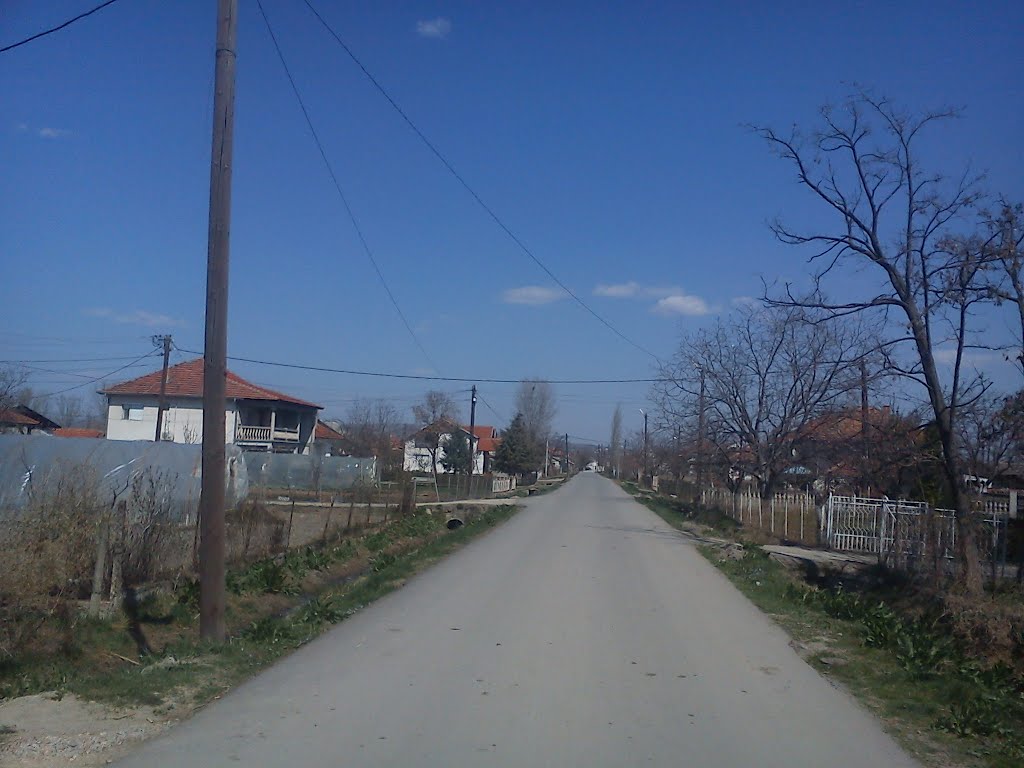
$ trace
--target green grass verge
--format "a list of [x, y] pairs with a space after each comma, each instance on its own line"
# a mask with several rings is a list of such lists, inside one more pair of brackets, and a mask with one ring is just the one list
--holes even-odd
[[149, 704], [161, 710], [191, 709], [207, 702], [307, 642], [375, 600], [401, 586], [416, 573], [514, 515], [515, 505], [484, 507], [458, 530], [446, 531], [443, 515], [419, 513], [355, 540], [347, 540], [321, 550], [307, 548], [278, 559], [254, 563], [243, 570], [229, 574], [227, 617], [231, 639], [220, 646], [198, 642], [195, 584], [182, 584], [174, 594], [164, 595], [145, 606], [146, 617], [160, 622], [142, 625], [157, 653], [141, 658], [122, 618], [112, 621], [80, 619], [70, 629], [64, 652], [50, 657], [10, 661], [0, 667], [0, 697], [7, 698], [46, 691], [76, 694], [84, 698], [121, 705]]
[[909, 618], [893, 608], [899, 595], [889, 586], [859, 592], [809, 587], [797, 574], [769, 557], [761, 548], [743, 539], [743, 530], [734, 520], [714, 511], [697, 510], [675, 500], [639, 492], [634, 483], [622, 483], [623, 487], [672, 526], [693, 531], [695, 525], [745, 546], [739, 560], [725, 554], [721, 546], [699, 544], [700, 552], [723, 572], [744, 595], [788, 632], [805, 658], [823, 674], [839, 682], [878, 715], [887, 729], [924, 763], [935, 766], [974, 765], [996, 768], [1019, 768], [1024, 762], [1024, 678], [1008, 666], [987, 664], [967, 654], [952, 637], [941, 616], [924, 612]]

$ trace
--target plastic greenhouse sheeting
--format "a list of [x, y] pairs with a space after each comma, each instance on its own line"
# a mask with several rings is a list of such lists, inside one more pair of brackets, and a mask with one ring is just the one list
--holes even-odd
[[376, 458], [261, 453], [249, 452], [244, 455], [247, 463], [250, 487], [313, 490], [343, 490], [362, 483], [373, 483], [376, 478]]
[[[63, 438], [46, 435], [0, 435], [0, 516], [10, 516], [26, 506], [33, 492], [45, 494], [74, 473], [89, 473], [81, 476], [99, 484], [99, 493], [112, 501], [126, 499], [130, 509], [133, 482], [148, 475], [154, 479], [176, 518], [183, 521], [194, 520], [201, 488], [201, 446], [149, 441], [120, 441], [92, 438]], [[248, 476], [243, 454], [236, 446], [228, 445], [226, 449], [226, 502], [232, 507], [248, 494]]]

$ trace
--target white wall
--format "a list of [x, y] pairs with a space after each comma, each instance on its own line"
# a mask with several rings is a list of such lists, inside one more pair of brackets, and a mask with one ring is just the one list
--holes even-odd
[[[430, 450], [424, 447], [417, 447], [414, 440], [409, 440], [405, 442], [403, 467], [403, 471], [414, 472], [431, 472]], [[443, 475], [446, 471], [441, 462], [445, 456], [444, 444], [448, 436], [442, 436], [437, 452], [437, 461], [436, 472]], [[472, 474], [483, 474], [484, 455], [479, 451], [475, 450]], [[479, 438], [474, 438], [472, 447], [476, 448]]]
[[[133, 396], [120, 395], [108, 397], [107, 440], [154, 440], [157, 414], [158, 399], [153, 396]], [[162, 431], [177, 443], [202, 443], [202, 402], [193, 398], [168, 398], [168, 407], [164, 413]], [[233, 402], [225, 412], [226, 444], [233, 444], [235, 425], [237, 416]], [[123, 407], [130, 405], [143, 405], [142, 419], [137, 421], [125, 419]]]

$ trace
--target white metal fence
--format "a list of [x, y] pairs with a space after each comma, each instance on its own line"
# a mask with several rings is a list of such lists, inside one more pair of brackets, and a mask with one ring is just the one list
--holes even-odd
[[[956, 557], [956, 514], [951, 510], [930, 507], [926, 502], [830, 495], [821, 518], [821, 539], [824, 544], [836, 550], [877, 554], [881, 558], [905, 567], [937, 561], [952, 562]], [[1015, 511], [1015, 498], [1010, 500], [990, 498], [979, 503], [975, 512], [979, 535], [979, 556], [995, 568], [1005, 566], [1007, 547], [1007, 521]]]

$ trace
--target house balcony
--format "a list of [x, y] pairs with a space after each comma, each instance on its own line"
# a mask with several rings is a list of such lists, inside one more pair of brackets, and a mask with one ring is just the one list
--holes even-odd
[[300, 439], [300, 427], [291, 428], [276, 426], [250, 426], [241, 424], [236, 426], [235, 443], [260, 444], [287, 443], [298, 444]]

